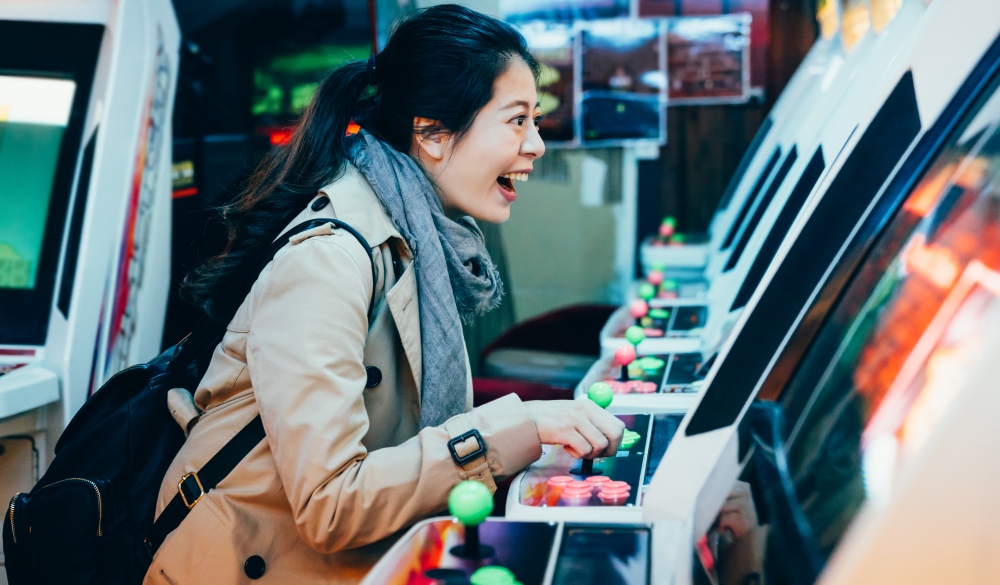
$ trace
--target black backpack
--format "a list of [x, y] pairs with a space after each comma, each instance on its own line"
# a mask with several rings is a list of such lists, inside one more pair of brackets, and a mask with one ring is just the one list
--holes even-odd
[[[185, 475], [175, 496], [154, 523], [155, 504], [165, 472], [186, 438], [167, 408], [167, 392], [174, 387], [194, 391], [226, 329], [221, 326], [205, 325], [149, 362], [127, 368], [111, 377], [76, 413], [58, 441], [51, 465], [30, 493], [14, 495], [6, 512], [3, 527], [3, 548], [9, 585], [134, 585], [141, 582], [158, 547], [203, 495], [224, 478], [265, 436], [258, 415], [197, 472]], [[372, 259], [369, 245], [357, 231], [337, 219], [309, 219], [284, 233], [262, 255], [259, 262], [233, 290], [244, 299], [262, 269], [294, 234], [331, 223], [355, 236]], [[373, 284], [376, 274], [372, 263]]]

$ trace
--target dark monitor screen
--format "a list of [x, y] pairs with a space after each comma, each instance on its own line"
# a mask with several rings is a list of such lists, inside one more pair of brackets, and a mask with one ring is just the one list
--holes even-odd
[[60, 148], [69, 117], [76, 85], [73, 80], [0, 75], [0, 211], [0, 288], [17, 289], [34, 289], [45, 235], [46, 220], [49, 210]]
[[598, 584], [607, 585], [646, 585], [650, 578], [650, 530], [648, 526], [608, 525], [591, 526], [569, 524], [565, 526], [556, 566], [552, 581], [554, 585]]
[[[41, 345], [46, 341], [68, 217], [83, 217], [82, 208], [71, 213], [72, 193], [84, 191], [74, 183], [89, 177], [89, 169], [77, 169], [88, 105], [104, 29], [102, 25], [11, 21], [0, 20], [0, 344]], [[82, 206], [86, 197], [81, 195], [76, 202]], [[75, 261], [66, 261], [65, 266], [75, 266]], [[63, 287], [71, 297], [71, 286]], [[94, 158], [84, 157], [85, 165]]]

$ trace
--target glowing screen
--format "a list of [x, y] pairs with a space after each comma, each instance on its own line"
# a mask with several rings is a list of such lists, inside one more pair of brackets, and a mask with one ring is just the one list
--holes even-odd
[[6, 76], [0, 75], [0, 288], [17, 289], [33, 289], [44, 239], [52, 187], [64, 131], [68, 123], [76, 84], [68, 80]]

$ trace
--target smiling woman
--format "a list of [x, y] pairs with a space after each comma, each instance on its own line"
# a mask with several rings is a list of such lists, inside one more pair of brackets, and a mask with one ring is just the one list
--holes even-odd
[[[146, 583], [239, 582], [268, 575], [273, 582], [352, 583], [359, 580], [384, 549], [383, 539], [424, 517], [444, 509], [450, 489], [464, 479], [477, 479], [493, 491], [496, 481], [519, 471], [541, 455], [541, 444], [561, 444], [576, 457], [601, 457], [616, 452], [624, 425], [589, 401], [521, 402], [514, 394], [471, 410], [471, 377], [460, 321], [496, 307], [504, 291], [475, 220], [505, 222], [518, 195], [514, 183], [525, 180], [545, 148], [538, 134], [537, 64], [520, 35], [509, 25], [465, 8], [447, 5], [419, 11], [398, 24], [381, 55], [337, 68], [323, 81], [287, 145], [276, 149], [254, 174], [240, 200], [223, 211], [230, 235], [227, 250], [188, 276], [184, 292], [211, 318], [229, 325], [191, 402], [202, 412], [163, 481], [157, 511], [159, 515], [184, 482], [248, 422], [259, 416], [267, 437], [214, 489], [205, 494], [177, 530], [163, 541], [146, 576]], [[282, 232], [310, 220], [314, 228], [293, 237], [263, 270], [253, 262]], [[233, 283], [257, 279], [246, 299], [232, 296]], [[362, 238], [346, 237], [327, 218], [351, 225]]]
[[[514, 181], [527, 181], [535, 160], [544, 153], [545, 147], [538, 133], [539, 112], [533, 71], [523, 59], [515, 59], [494, 84], [493, 97], [483, 108], [465, 135], [415, 133], [411, 153], [428, 172], [436, 187], [446, 211], [471, 216], [477, 219], [497, 223], [506, 221], [517, 195]], [[432, 126], [435, 122], [418, 117], [417, 128]]]

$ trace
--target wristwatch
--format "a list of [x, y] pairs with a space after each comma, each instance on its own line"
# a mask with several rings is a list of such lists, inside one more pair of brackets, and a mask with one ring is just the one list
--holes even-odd
[[[448, 441], [447, 445], [450, 453], [456, 465], [463, 467], [481, 457], [485, 456], [487, 451], [487, 447], [480, 433], [476, 429], [472, 429]], [[475, 445], [474, 449], [469, 452], [469, 448]]]

